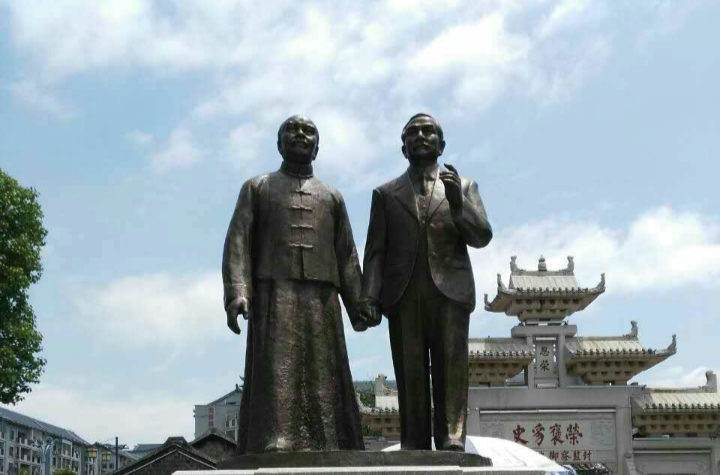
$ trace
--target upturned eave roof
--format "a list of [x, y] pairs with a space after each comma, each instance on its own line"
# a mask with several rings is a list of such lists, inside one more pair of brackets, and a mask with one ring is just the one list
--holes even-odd
[[686, 389], [674, 390], [651, 389], [648, 393], [632, 398], [633, 411], [635, 414], [672, 413], [694, 413], [713, 412], [720, 413], [720, 394], [714, 391], [700, 389], [688, 390]]
[[518, 309], [512, 308], [514, 303], [520, 300], [540, 299], [546, 301], [554, 299], [558, 300], [558, 312], [570, 314], [585, 308], [596, 298], [605, 291], [605, 275], [601, 274], [601, 282], [595, 287], [579, 287], [574, 275], [574, 262], [572, 257], [568, 256], [568, 265], [565, 269], [550, 271], [546, 269], [545, 260], [541, 257], [538, 271], [519, 269], [515, 263], [516, 256], [511, 256], [511, 274], [507, 287], [503, 282], [501, 273], [497, 275], [497, 295], [491, 302], [485, 293], [485, 307], [486, 311], [499, 313], [503, 312], [511, 316], [517, 316]]
[[532, 346], [527, 344], [524, 340], [516, 338], [471, 338], [469, 341], [469, 356], [471, 360], [516, 361], [530, 361], [534, 356], [534, 350]]
[[633, 321], [631, 333], [623, 336], [607, 337], [575, 337], [567, 340], [564, 349], [566, 356], [566, 361], [569, 365], [578, 360], [635, 360], [639, 359], [659, 362], [675, 354], [677, 350], [677, 337], [673, 334], [671, 343], [667, 348], [661, 349], [646, 348], [639, 342], [637, 323]]

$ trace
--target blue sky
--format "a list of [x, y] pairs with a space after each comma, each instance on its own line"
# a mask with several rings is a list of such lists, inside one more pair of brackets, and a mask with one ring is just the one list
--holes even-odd
[[[364, 247], [372, 188], [399, 174], [407, 164], [400, 153], [400, 130], [412, 113], [428, 110], [443, 124], [447, 143], [444, 160], [478, 183], [496, 234], [488, 248], [471, 253], [479, 296], [495, 293], [497, 272], [507, 279], [511, 254], [527, 269], [544, 253], [551, 268], [564, 266], [566, 255], [575, 256], [577, 278], [584, 286], [595, 286], [605, 271], [608, 290], [587, 310], [570, 318], [583, 335], [617, 335], [629, 332], [631, 319], [639, 321], [641, 341], [649, 348], [664, 348], [678, 334], [678, 354], [636, 380], [653, 385], [701, 385], [707, 368], [720, 369], [717, 346], [718, 283], [720, 276], [720, 196], [717, 191], [720, 150], [720, 58], [717, 54], [720, 2], [709, 0], [411, 0], [348, 2], [324, 1], [76, 0], [0, 1], [0, 168], [39, 192], [49, 234], [43, 257], [46, 272], [31, 292], [48, 364], [41, 384], [14, 409], [71, 429], [91, 441], [119, 436], [122, 443], [160, 442], [172, 434], [193, 438], [193, 404], [206, 403], [232, 389], [242, 373], [245, 341], [225, 328], [220, 267], [223, 240], [239, 188], [252, 175], [277, 169], [276, 130], [285, 117], [300, 112], [316, 121], [321, 137], [315, 175], [344, 193], [359, 250]], [[354, 378], [367, 379], [381, 372], [393, 376], [386, 326], [358, 335], [345, 326]], [[472, 316], [471, 337], [508, 336], [514, 320], [479, 309]]]

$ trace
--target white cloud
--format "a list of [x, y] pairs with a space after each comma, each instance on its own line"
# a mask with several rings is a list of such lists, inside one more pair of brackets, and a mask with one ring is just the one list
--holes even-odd
[[126, 137], [135, 147], [142, 148], [146, 147], [150, 145], [154, 142], [154, 136], [151, 134], [143, 132], [138, 130], [134, 130], [125, 135]]
[[[217, 93], [203, 100], [195, 112], [206, 118], [224, 112], [238, 114], [249, 109], [260, 114], [269, 109], [306, 111], [316, 104], [346, 103], [353, 108], [362, 110], [375, 101], [379, 85], [395, 86], [395, 100], [416, 102], [441, 87], [450, 112], [458, 105], [487, 107], [510, 89], [524, 90], [535, 76], [562, 77], [577, 69], [572, 62], [583, 58], [584, 52], [565, 56], [573, 61], [546, 61], [545, 50], [553, 47], [552, 32], [593, 16], [602, 3], [595, 0], [565, 0], [559, 3], [502, 1], [485, 4], [447, 0], [440, 8], [436, 2], [365, 2], [349, 7], [319, 2], [303, 2], [302, 7], [286, 0], [270, 1], [260, 10], [247, 0], [231, 0], [209, 4], [200, 0], [172, 1], [163, 6], [146, 0], [76, 0], [29, 2], [3, 0], [9, 8], [14, 44], [31, 55], [36, 69], [52, 79], [107, 68], [146, 67], [163, 76], [196, 68], [218, 73]], [[530, 14], [531, 21], [513, 22]], [[583, 41], [567, 43], [572, 50]], [[511, 29], [508, 24], [523, 25]]]
[[[597, 0], [462, 2], [456, 0], [411, 2], [361, 2], [351, 6], [310, 1], [299, 4], [285, 0], [268, 0], [261, 10], [246, 0], [207, 3], [201, 0], [173, 0], [162, 5], [148, 0], [75, 0], [28, 2], [2, 0], [9, 8], [14, 46], [30, 56], [33, 72], [51, 82], [103, 70], [143, 68], [157, 75], [178, 75], [190, 70], [202, 70], [209, 82], [187, 116], [180, 119], [165, 148], [150, 155], [156, 171], [195, 165], [209, 152], [227, 155], [232, 161], [245, 164], [261, 150], [281, 121], [292, 113], [303, 113], [322, 123], [321, 163], [341, 182], [346, 175], [368, 176], [364, 183], [352, 182], [359, 188], [388, 177], [377, 173], [380, 148], [391, 144], [385, 130], [399, 130], [409, 116], [421, 109], [446, 117], [485, 111], [505, 95], [516, 93], [545, 105], [572, 94], [597, 72], [610, 54], [612, 43], [604, 32], [598, 33], [603, 2]], [[202, 150], [194, 143], [189, 130], [199, 124], [236, 118], [240, 124], [215, 145], [219, 150]], [[571, 28], [578, 38], [559, 42], [553, 32]], [[146, 140], [136, 135], [134, 144]]]
[[[638, 377], [639, 382], [653, 388], [698, 388], [707, 384], [706, 372], [711, 369], [704, 366], [700, 366], [688, 371], [682, 366], [677, 365], [653, 371], [654, 375], [649, 378], [643, 378], [642, 375]], [[714, 372], [718, 375], [718, 369]]]
[[593, 223], [552, 219], [501, 230], [485, 250], [473, 250], [471, 256], [479, 294], [488, 293], [491, 300], [496, 293], [496, 274], [501, 273], [506, 284], [509, 274], [509, 260], [512, 255], [518, 255], [518, 264], [521, 268], [534, 269], [541, 254], [546, 257], [550, 269], [565, 268], [567, 255], [575, 256], [575, 270], [580, 286], [591, 287], [599, 282], [601, 273], [607, 273], [607, 292], [620, 292], [660, 291], [687, 285], [714, 286], [720, 277], [720, 223], [698, 213], [678, 212], [664, 206], [640, 215], [626, 228], [609, 228]]
[[118, 435], [121, 444], [154, 443], [164, 442], [169, 436], [180, 435], [191, 441], [194, 437], [193, 409], [195, 404], [202, 404], [208, 401], [196, 399], [204, 392], [190, 391], [181, 383], [181, 388], [163, 392], [146, 388], [130, 390], [122, 390], [111, 385], [102, 385], [82, 380], [78, 381], [66, 381], [61, 384], [44, 383], [34, 388], [25, 400], [10, 409], [35, 418], [73, 431], [89, 442], [104, 441]]
[[181, 168], [190, 166], [203, 160], [206, 152], [196, 145], [190, 131], [185, 127], [182, 126], [175, 129], [170, 136], [165, 148], [154, 152], [150, 156], [151, 161], [154, 169], [159, 172], [164, 172], [173, 168]]
[[273, 135], [266, 132], [253, 123], [245, 123], [236, 127], [228, 134], [227, 145], [227, 153], [229, 160], [242, 166], [246, 167], [254, 162], [261, 161], [260, 153], [265, 141], [274, 144]]
[[644, 51], [650, 43], [659, 38], [670, 35], [681, 29], [690, 18], [697, 13], [699, 9], [713, 2], [706, 0], [662, 0], [647, 3], [645, 7], [653, 10], [652, 13], [654, 17], [650, 23], [648, 28], [641, 32], [636, 43], [636, 49], [640, 51]]
[[204, 339], [215, 340], [231, 335], [226, 327], [222, 301], [222, 281], [219, 271], [178, 275], [174, 275], [165, 272], [143, 275], [123, 277], [104, 285], [82, 291], [75, 295], [75, 303], [78, 310], [78, 323], [90, 329], [99, 329], [106, 343], [128, 348], [144, 348], [159, 345], [169, 351], [169, 356], [189, 344], [194, 344]]
[[76, 109], [71, 105], [61, 100], [46, 88], [33, 81], [26, 80], [13, 83], [8, 86], [9, 91], [15, 99], [30, 108], [38, 112], [46, 114], [60, 120], [69, 120], [73, 118], [77, 115]]
[[554, 6], [550, 12], [539, 25], [536, 31], [537, 37], [544, 38], [549, 37], [561, 30], [587, 23], [589, 21], [604, 16], [604, 3], [590, 0], [563, 0], [554, 3]]

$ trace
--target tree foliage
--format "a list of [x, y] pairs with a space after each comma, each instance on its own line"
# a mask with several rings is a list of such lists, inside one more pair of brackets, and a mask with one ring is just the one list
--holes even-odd
[[60, 468], [55, 470], [52, 475], [78, 475], [72, 469], [68, 467], [63, 467], [65, 468]]
[[15, 404], [23, 399], [23, 394], [30, 392], [30, 385], [38, 382], [46, 361], [38, 355], [41, 350], [42, 336], [36, 329], [34, 312], [29, 302], [28, 291], [30, 285], [39, 281], [42, 272], [41, 253], [47, 232], [42, 224], [43, 213], [37, 200], [38, 194], [34, 189], [22, 187], [17, 181], [0, 170], [0, 403]]

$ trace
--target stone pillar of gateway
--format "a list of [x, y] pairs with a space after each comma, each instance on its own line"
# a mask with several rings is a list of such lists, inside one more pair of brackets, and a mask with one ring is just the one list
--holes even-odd
[[638, 339], [638, 323], [632, 320], [629, 334], [615, 336], [578, 336], [578, 326], [568, 322], [570, 316], [583, 310], [605, 291], [605, 275], [596, 287], [581, 287], [575, 278], [573, 257], [568, 257], [567, 268], [548, 271], [546, 260], [541, 256], [536, 270], [521, 270], [512, 256], [508, 285], [498, 276], [497, 296], [491, 301], [485, 295], [485, 310], [503, 314], [519, 320], [508, 338], [470, 338], [468, 434], [504, 438], [525, 445], [562, 464], [572, 466], [579, 473], [600, 473], [656, 475], [667, 474], [720, 474], [720, 399], [715, 375], [709, 370], [707, 386], [686, 389], [654, 389], [628, 382], [635, 376], [676, 353], [676, 336], [665, 349], [646, 348]]

